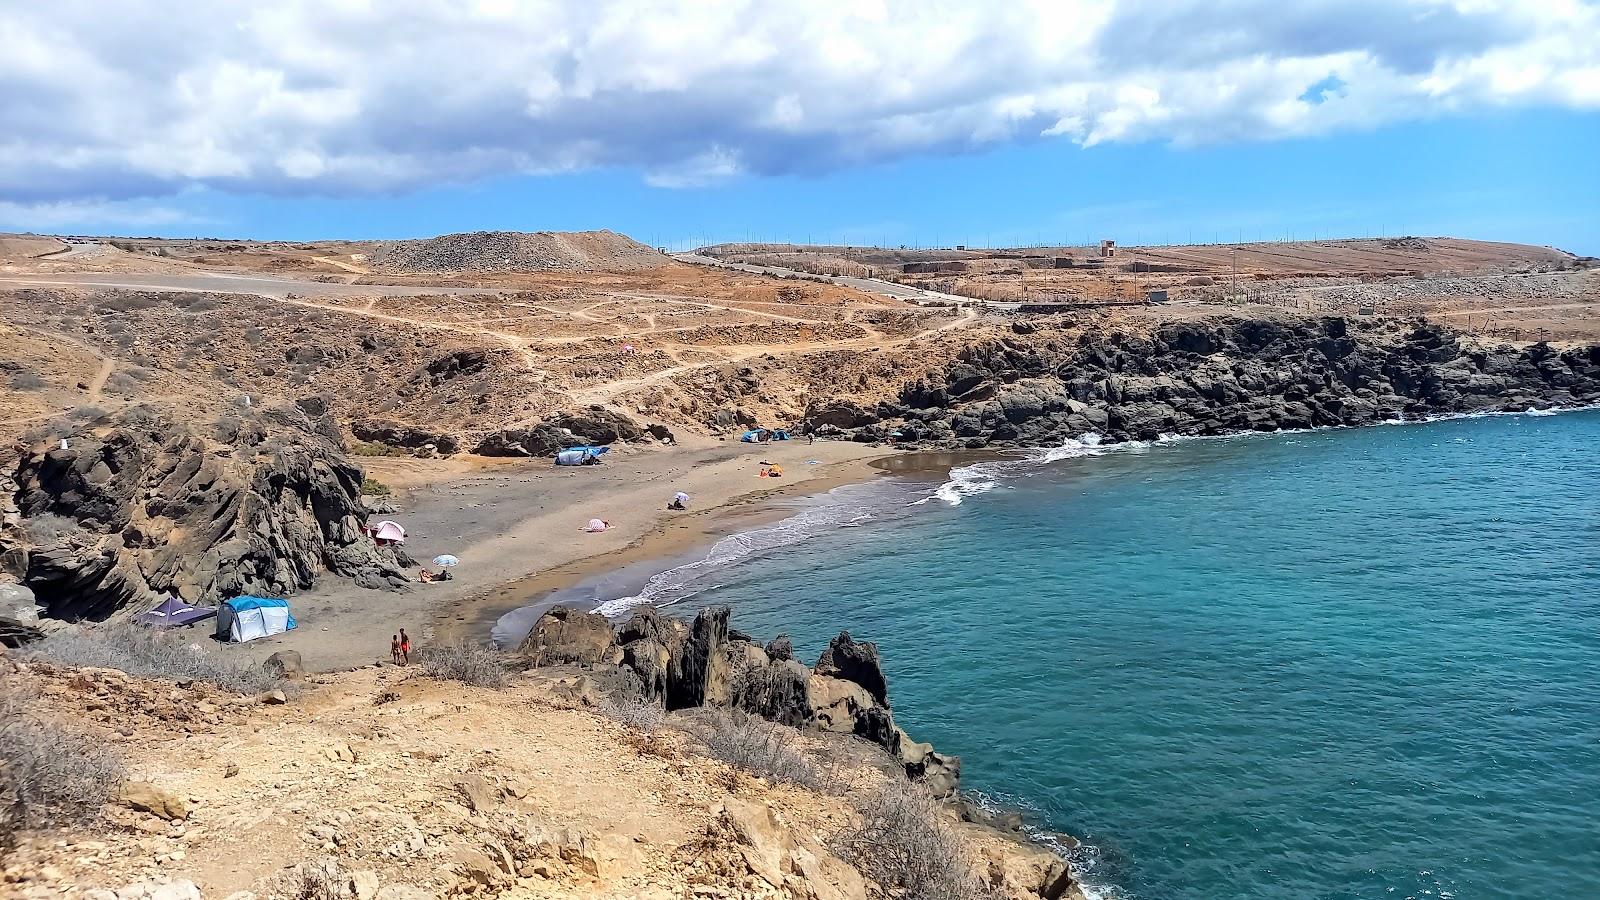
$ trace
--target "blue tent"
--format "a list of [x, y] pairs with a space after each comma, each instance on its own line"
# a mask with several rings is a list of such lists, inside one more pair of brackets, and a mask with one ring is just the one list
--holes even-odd
[[555, 458], [555, 464], [564, 466], [571, 465], [583, 465], [597, 463], [602, 455], [609, 451], [611, 447], [601, 446], [578, 446], [557, 451]]
[[290, 612], [288, 602], [282, 599], [243, 596], [222, 602], [218, 610], [216, 637], [222, 641], [243, 642], [283, 633], [296, 627], [296, 623]]

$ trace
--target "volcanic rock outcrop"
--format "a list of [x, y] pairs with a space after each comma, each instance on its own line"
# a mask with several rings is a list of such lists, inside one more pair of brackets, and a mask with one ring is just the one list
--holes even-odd
[[869, 424], [858, 420], [852, 436], [859, 441], [897, 437], [905, 444], [955, 447], [1042, 446], [1092, 433], [1110, 441], [1151, 440], [1165, 434], [1204, 435], [1375, 423], [1388, 420], [1483, 411], [1576, 406], [1600, 401], [1600, 346], [1561, 351], [1542, 343], [1523, 348], [1483, 348], [1464, 344], [1455, 333], [1437, 324], [1352, 321], [1329, 316], [1313, 320], [1227, 319], [1163, 324], [1148, 331], [1089, 331], [1072, 338], [1047, 331], [1000, 338], [966, 348], [956, 361], [905, 386], [898, 399], [872, 411], [885, 422]]
[[362, 529], [366, 514], [361, 503], [362, 471], [348, 461], [326, 422], [316, 423], [299, 407], [237, 410], [211, 425], [208, 434], [142, 407], [103, 417], [22, 452], [7, 498], [19, 515], [19, 524], [0, 532], [0, 558], [8, 558], [47, 615], [55, 618], [104, 620], [123, 611], [142, 612], [171, 592], [189, 601], [213, 601], [242, 594], [281, 596], [309, 588], [326, 572], [349, 577], [365, 588], [395, 588], [407, 582], [391, 552], [377, 547]]
[[648, 700], [672, 709], [702, 707], [737, 708], [784, 725], [857, 736], [879, 746], [911, 777], [924, 783], [938, 796], [952, 796], [959, 784], [960, 759], [936, 752], [931, 745], [915, 741], [895, 724], [876, 646], [841, 633], [831, 643], [813, 670], [793, 658], [787, 638], [775, 640], [768, 649], [728, 628], [730, 608], [717, 605], [701, 610], [689, 624], [645, 606], [613, 630], [604, 617], [557, 606], [542, 616], [520, 648], [533, 666], [572, 663], [613, 670]]

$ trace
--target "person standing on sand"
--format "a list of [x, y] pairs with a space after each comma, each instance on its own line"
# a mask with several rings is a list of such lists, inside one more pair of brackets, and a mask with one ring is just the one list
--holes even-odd
[[393, 664], [397, 665], [401, 665], [401, 643], [398, 634], [392, 636], [391, 645], [391, 659]]
[[405, 630], [402, 627], [399, 632], [400, 649], [400, 653], [402, 660], [402, 665], [409, 665], [409, 658], [410, 640]]

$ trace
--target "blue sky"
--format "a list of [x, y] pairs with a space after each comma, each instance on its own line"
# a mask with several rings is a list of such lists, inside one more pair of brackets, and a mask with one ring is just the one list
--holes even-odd
[[255, 7], [188, 0], [60, 1], [0, 7], [0, 136], [0, 230], [291, 239], [415, 237], [462, 230], [609, 228], [672, 247], [739, 239], [932, 245], [1010, 245], [1113, 237], [1127, 243], [1435, 233], [1537, 243], [1600, 256], [1600, 0], [1299, 0], [1022, 0], [1000, 5], [964, 0], [287, 0]]
[[1083, 241], [1109, 235], [1129, 244], [1408, 234], [1455, 236], [1553, 245], [1583, 255], [1600, 255], [1600, 114], [1543, 111], [1455, 117], [1324, 137], [1183, 147], [1151, 142], [1090, 147], [1045, 141], [953, 156], [928, 156], [817, 175], [739, 177], [713, 186], [665, 189], [646, 184], [636, 169], [609, 169], [573, 174], [500, 178], [385, 197], [331, 198], [203, 193], [182, 197], [176, 204], [207, 222], [151, 228], [152, 233], [176, 236], [199, 233], [287, 239], [416, 237], [461, 230], [566, 230], [612, 228], [653, 244], [680, 247], [737, 239], [927, 245], [1010, 245]]

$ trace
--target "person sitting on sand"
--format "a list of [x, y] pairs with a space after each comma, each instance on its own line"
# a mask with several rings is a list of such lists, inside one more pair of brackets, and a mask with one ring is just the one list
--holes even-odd
[[667, 509], [677, 511], [685, 510], [689, 497], [687, 493], [680, 491], [675, 494]]
[[780, 465], [772, 464], [767, 471], [768, 477], [777, 478], [783, 477], [783, 471]]
[[433, 575], [430, 570], [426, 568], [421, 568], [419, 575], [419, 581], [422, 583], [429, 583], [434, 580]]

